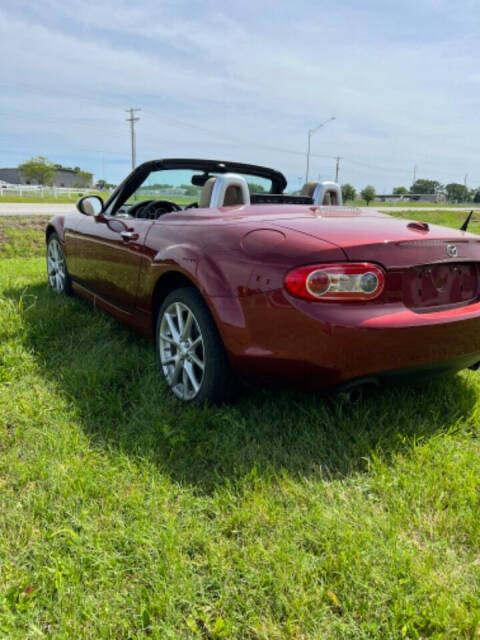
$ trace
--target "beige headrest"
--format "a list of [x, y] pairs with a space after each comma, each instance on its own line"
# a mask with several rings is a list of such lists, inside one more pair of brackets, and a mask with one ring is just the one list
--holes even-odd
[[318, 184], [318, 182], [308, 182], [303, 185], [303, 186], [300, 193], [301, 196], [313, 197], [313, 194], [315, 189]]
[[240, 187], [235, 185], [230, 185], [227, 189], [225, 193], [224, 202], [224, 206], [233, 206], [237, 205], [246, 204], [244, 198], [242, 191]]
[[216, 178], [212, 177], [207, 180], [203, 186], [200, 196], [198, 204], [198, 208], [208, 208], [210, 205], [211, 197]]

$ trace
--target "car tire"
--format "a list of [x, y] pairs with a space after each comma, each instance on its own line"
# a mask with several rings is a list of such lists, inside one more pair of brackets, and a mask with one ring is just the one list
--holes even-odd
[[57, 233], [54, 232], [49, 235], [47, 242], [47, 272], [48, 284], [55, 292], [71, 296], [72, 292], [71, 280], [68, 271], [65, 256]]
[[173, 291], [165, 298], [158, 313], [156, 327], [156, 352], [160, 368], [172, 392], [180, 399], [186, 402], [200, 404], [207, 402], [218, 404], [230, 399], [233, 388], [233, 376], [224, 347], [211, 314], [198, 290], [193, 287], [185, 287]]

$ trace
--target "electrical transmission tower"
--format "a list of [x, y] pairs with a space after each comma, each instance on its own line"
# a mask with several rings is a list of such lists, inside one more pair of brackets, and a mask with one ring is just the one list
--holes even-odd
[[140, 120], [140, 118], [135, 116], [136, 111], [137, 112], [142, 110], [138, 108], [130, 108], [125, 111], [131, 115], [127, 118], [127, 122], [130, 122], [131, 138], [131, 155], [132, 171], [136, 165], [136, 147], [135, 126], [135, 122]]

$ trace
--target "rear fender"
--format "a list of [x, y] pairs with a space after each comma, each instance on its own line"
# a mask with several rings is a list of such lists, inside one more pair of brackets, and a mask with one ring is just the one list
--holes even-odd
[[229, 337], [233, 328], [245, 328], [245, 320], [241, 304], [229, 280], [217, 262], [208, 256], [196, 246], [188, 243], [172, 245], [158, 252], [154, 257], [147, 270], [141, 277], [142, 305], [152, 310], [151, 295], [159, 279], [168, 273], [174, 271], [184, 276], [199, 290], [214, 318], [222, 338], [228, 350]]
[[227, 278], [217, 261], [208, 256], [198, 247], [188, 242], [167, 247], [156, 254], [150, 266], [150, 271], [155, 282], [160, 275], [172, 269], [180, 272], [191, 280], [204, 296], [211, 296], [234, 297], [236, 294], [230, 280]]

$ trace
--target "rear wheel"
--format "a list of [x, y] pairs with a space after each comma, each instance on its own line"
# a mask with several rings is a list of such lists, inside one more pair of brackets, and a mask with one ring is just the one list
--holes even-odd
[[57, 233], [52, 233], [49, 237], [47, 243], [47, 270], [48, 282], [51, 288], [58, 293], [62, 293], [69, 295], [72, 293], [70, 277], [68, 273], [64, 253], [59, 239]]
[[202, 297], [194, 287], [185, 287], [171, 292], [164, 301], [158, 314], [156, 332], [156, 349], [161, 370], [170, 388], [177, 397], [186, 402], [201, 403], [205, 401], [220, 403], [226, 400], [231, 395], [232, 385], [232, 374], [223, 345], [212, 317]]

